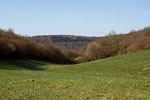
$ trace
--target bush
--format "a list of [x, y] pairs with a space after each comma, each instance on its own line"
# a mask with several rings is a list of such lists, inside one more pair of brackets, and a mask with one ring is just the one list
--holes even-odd
[[88, 60], [94, 60], [99, 59], [104, 57], [104, 55], [105, 54], [101, 53], [101, 49], [102, 50], [98, 43], [94, 42], [92, 43], [90, 43], [87, 48], [86, 51], [86, 55]]
[[73, 59], [76, 63], [80, 63], [85, 62], [87, 61], [86, 57], [78, 57]]

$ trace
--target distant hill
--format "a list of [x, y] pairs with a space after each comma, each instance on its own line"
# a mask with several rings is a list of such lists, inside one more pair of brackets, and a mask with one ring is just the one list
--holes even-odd
[[100, 38], [101, 37], [93, 37], [81, 36], [67, 35], [41, 35], [37, 36], [34, 36], [31, 38], [37, 42], [51, 42], [55, 44], [61, 48], [65, 48], [67, 49], [79, 51], [81, 48], [87, 46], [87, 44]]

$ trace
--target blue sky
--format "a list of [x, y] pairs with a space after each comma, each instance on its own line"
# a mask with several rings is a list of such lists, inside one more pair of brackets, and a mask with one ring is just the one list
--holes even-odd
[[31, 35], [60, 34], [80, 35], [93, 36], [103, 36], [108, 34], [111, 30], [115, 30], [118, 33], [124, 33], [128, 32], [133, 29], [138, 30], [150, 25], [150, 0], [0, 0], [0, 28], [5, 29], [12, 28], [17, 34], [26, 35], [33, 36]]

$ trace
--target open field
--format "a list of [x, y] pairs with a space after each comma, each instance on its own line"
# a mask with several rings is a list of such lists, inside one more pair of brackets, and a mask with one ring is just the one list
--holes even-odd
[[0, 63], [0, 100], [58, 100], [150, 100], [150, 52], [143, 52], [139, 53], [131, 54], [115, 57], [113, 57], [101, 60], [85, 63], [74, 65], [59, 65], [53, 64], [46, 62], [31, 60], [20, 60], [16, 59], [12, 60], [1, 60]]

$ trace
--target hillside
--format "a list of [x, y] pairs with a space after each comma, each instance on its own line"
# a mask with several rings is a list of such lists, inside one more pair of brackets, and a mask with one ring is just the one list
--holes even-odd
[[67, 35], [41, 35], [39, 36], [33, 36], [32, 39], [38, 42], [52, 42], [61, 48], [71, 49], [72, 50], [76, 50], [78, 51], [83, 47], [87, 46], [88, 43], [96, 40], [100, 38], [98, 37], [91, 37], [81, 36]]
[[49, 100], [105, 100], [149, 100], [150, 98], [150, 52], [140, 52], [142, 53], [137, 53], [120, 56], [84, 63], [73, 65], [58, 65], [47, 62], [32, 60], [21, 60], [15, 59], [11, 60], [1, 60], [0, 63], [0, 100], [26, 100], [30, 99], [35, 100], [41, 100], [39, 99]]

